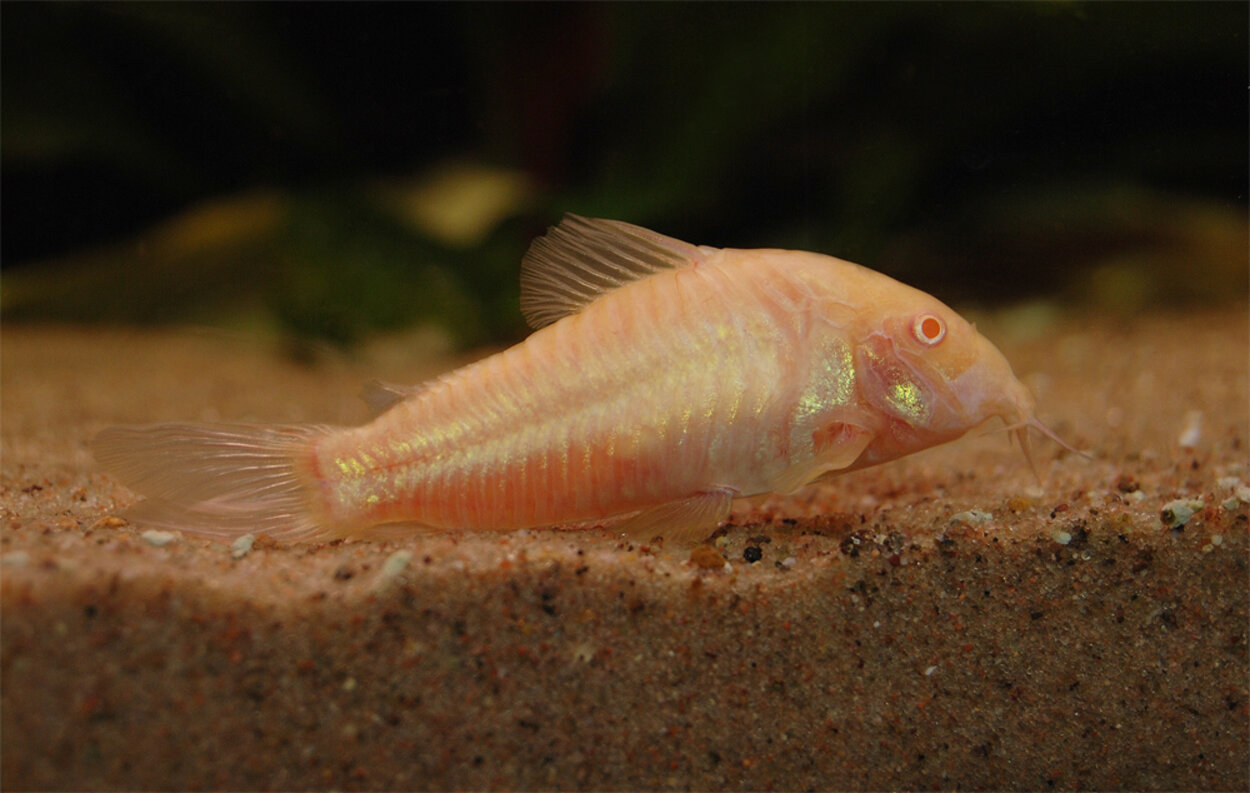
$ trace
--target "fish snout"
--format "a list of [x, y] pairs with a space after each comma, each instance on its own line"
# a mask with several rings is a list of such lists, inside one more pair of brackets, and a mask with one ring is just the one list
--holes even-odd
[[1015, 375], [1010, 365], [998, 350], [987, 342], [976, 362], [951, 383], [951, 388], [959, 404], [965, 426], [969, 428], [979, 425], [992, 418], [999, 417], [1009, 426], [1029, 423], [1035, 420], [1035, 400], [1031, 392]]
[[1014, 374], [1008, 362], [996, 349], [991, 347], [993, 355], [986, 355], [955, 382], [952, 387], [963, 404], [967, 426], [971, 428], [993, 418], [1000, 418], [1019, 446], [1036, 478], [1042, 480], [1031, 453], [1030, 430], [1036, 431], [1069, 452], [1089, 458], [1089, 454], [1071, 446], [1037, 418], [1035, 397]]

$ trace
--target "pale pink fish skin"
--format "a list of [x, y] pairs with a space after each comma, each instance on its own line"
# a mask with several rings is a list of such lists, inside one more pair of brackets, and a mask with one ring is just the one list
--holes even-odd
[[[576, 314], [541, 329], [517, 346], [447, 376], [366, 426], [327, 436], [313, 445], [311, 467], [322, 496], [322, 520], [341, 527], [409, 521], [432, 527], [499, 529], [543, 526], [618, 515], [716, 488], [742, 496], [772, 491], [785, 471], [813, 456], [820, 429], [841, 417], [878, 433], [890, 422], [854, 393], [835, 399], [817, 371], [830, 359], [854, 360], [855, 348], [880, 319], [878, 311], [903, 297], [949, 313], [934, 299], [872, 271], [819, 254], [703, 249], [707, 260], [687, 268], [661, 272], [607, 293]], [[874, 464], [914, 450], [886, 438], [861, 464]], [[969, 427], [960, 425], [950, 430], [936, 429], [921, 442], [925, 447], [955, 437]], [[823, 390], [820, 410], [803, 409], [803, 396]]]
[[[771, 470], [786, 464], [786, 419], [794, 407], [793, 391], [807, 353], [797, 314], [777, 298], [800, 286], [792, 270], [765, 289], [758, 285], [779, 277], [774, 268], [745, 268], [716, 263], [660, 273], [607, 294], [577, 314], [537, 331], [521, 344], [457, 372], [392, 409], [367, 426], [322, 439], [313, 452], [330, 520], [335, 523], [409, 521], [439, 527], [520, 528], [609, 516], [684, 497], [709, 487], [726, 486], [743, 493], [761, 491]], [[344, 478], [335, 474], [364, 454], [377, 462], [365, 478]]]
[[171, 424], [110, 428], [92, 442], [99, 462], [148, 498], [139, 508], [140, 521], [226, 538], [253, 531], [292, 541], [392, 534], [421, 528], [505, 530], [607, 520], [631, 533], [685, 537], [710, 529], [729, 515], [732, 499], [769, 492], [789, 492], [829, 474], [878, 464], [958, 437], [994, 416], [1013, 427], [1027, 453], [1027, 427], [1054, 437], [1034, 416], [1033, 400], [996, 347], [936, 298], [861, 266], [811, 252], [699, 248], [628, 224], [570, 216], [532, 246], [522, 270], [522, 309], [538, 330], [523, 343], [408, 392], [384, 394], [393, 405], [365, 427]]

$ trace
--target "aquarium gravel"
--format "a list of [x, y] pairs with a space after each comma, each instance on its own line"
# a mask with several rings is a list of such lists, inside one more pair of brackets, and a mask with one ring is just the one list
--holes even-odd
[[884, 788], [1246, 790], [1250, 752], [1248, 372], [1245, 309], [1122, 320], [1076, 319], [1025, 332], [1003, 315], [977, 318], [1038, 397], [1038, 415], [1092, 460], [1038, 442], [1039, 483], [1002, 432], [963, 442], [736, 510], [730, 523], [696, 546], [626, 540], [598, 530], [438, 534], [388, 541], [282, 545], [262, 536], [236, 546], [129, 524], [124, 512], [136, 497], [97, 470], [85, 444], [111, 423], [173, 419], [353, 422], [366, 416], [350, 397], [369, 378], [416, 382], [460, 361], [390, 354], [310, 367], [286, 361], [261, 344], [208, 334], [4, 327], [0, 553], [2, 770], [5, 789], [880, 789]]

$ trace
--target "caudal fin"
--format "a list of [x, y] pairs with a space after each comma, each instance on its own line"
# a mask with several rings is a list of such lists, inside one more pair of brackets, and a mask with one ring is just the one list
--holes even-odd
[[228, 539], [247, 533], [264, 534], [289, 542], [329, 536], [310, 511], [311, 484], [300, 463], [312, 441], [334, 430], [326, 426], [294, 425], [199, 424], [187, 423], [113, 427], [102, 432], [90, 444], [98, 462], [127, 486], [148, 498], [129, 513], [137, 522]]

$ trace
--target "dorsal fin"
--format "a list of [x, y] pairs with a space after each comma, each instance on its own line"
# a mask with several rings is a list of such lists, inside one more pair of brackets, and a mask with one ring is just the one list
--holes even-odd
[[532, 243], [523, 260], [521, 270], [521, 311], [532, 328], [538, 329], [577, 312], [602, 294], [658, 272], [690, 266], [702, 259], [707, 250], [628, 223], [566, 214], [561, 222]]

